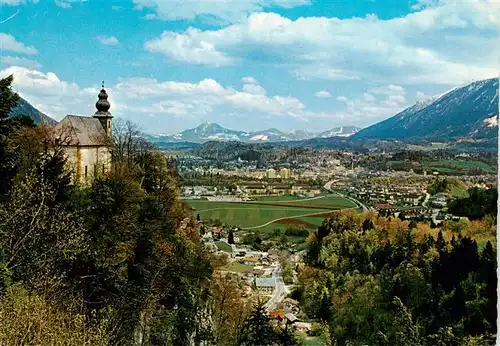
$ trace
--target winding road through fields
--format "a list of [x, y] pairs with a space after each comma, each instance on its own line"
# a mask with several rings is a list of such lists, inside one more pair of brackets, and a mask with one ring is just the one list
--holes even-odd
[[[252, 227], [240, 228], [243, 230], [247, 230], [259, 228], [264, 227], [275, 222], [288, 219], [292, 219], [300, 217], [309, 217], [323, 215], [329, 213], [328, 211], [324, 211], [315, 213], [308, 214], [304, 214], [292, 216], [288, 216], [275, 219], [265, 223], [261, 225], [253, 226]], [[354, 209], [356, 208], [345, 208], [341, 209], [331, 209], [330, 212], [334, 212], [339, 210], [343, 210]]]
[[369, 211], [369, 208], [367, 207], [362, 203], [358, 200], [355, 199], [351, 197], [332, 190], [331, 187], [331, 186], [334, 181], [335, 180], [331, 180], [324, 185], [324, 188], [329, 191], [347, 199], [351, 201], [357, 205], [361, 208], [362, 208], [363, 212], [365, 212]]

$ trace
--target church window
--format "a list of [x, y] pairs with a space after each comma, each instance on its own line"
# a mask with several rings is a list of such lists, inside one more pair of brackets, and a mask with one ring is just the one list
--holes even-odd
[[105, 171], [105, 166], [103, 163], [102, 168], [102, 172], [104, 175]]
[[87, 178], [88, 172], [88, 167], [86, 164], [85, 169], [84, 175], [86, 179]]

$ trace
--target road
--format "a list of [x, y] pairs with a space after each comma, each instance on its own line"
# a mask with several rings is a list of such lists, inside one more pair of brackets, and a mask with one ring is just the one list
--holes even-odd
[[264, 309], [269, 312], [274, 310], [281, 301], [283, 301], [286, 295], [287, 291], [283, 280], [281, 268], [279, 267], [273, 271], [272, 275], [275, 280], [275, 287], [272, 296], [269, 301], [264, 304]]
[[332, 191], [331, 186], [334, 181], [335, 180], [330, 180], [332, 181], [327, 182], [324, 186], [325, 189], [330, 191], [338, 195], [347, 199], [348, 199], [354, 203], [359, 207], [362, 208], [363, 212], [365, 212], [369, 211], [369, 207], [368, 209], [364, 204], [357, 200], [349, 196], [347, 196], [338, 192], [334, 191]]
[[423, 207], [427, 207], [427, 204], [430, 198], [430, 194], [426, 192], [426, 195], [424, 200], [422, 204]]
[[275, 219], [265, 223], [261, 225], [248, 227], [244, 228], [240, 228], [243, 230], [249, 230], [264, 227], [277, 221], [289, 219], [292, 219], [300, 217], [309, 217], [318, 215], [322, 215], [326, 214], [340, 210], [355, 209], [353, 208], [343, 208], [345, 209], [340, 209], [322, 210], [324, 211], [309, 214], [305, 214], [288, 216]]
[[308, 198], [302, 199], [282, 200], [270, 201], [266, 200], [258, 201], [253, 201], [243, 202], [246, 203], [250, 204], [267, 203], [294, 203], [308, 201], [320, 199], [327, 197], [325, 196], [317, 196], [315, 197]]

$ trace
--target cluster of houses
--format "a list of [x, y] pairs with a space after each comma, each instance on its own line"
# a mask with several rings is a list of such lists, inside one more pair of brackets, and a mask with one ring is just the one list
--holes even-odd
[[307, 333], [311, 331], [312, 327], [311, 323], [300, 320], [299, 316], [300, 310], [300, 306], [299, 302], [295, 300], [290, 298], [286, 298], [282, 303], [282, 309], [276, 310], [269, 313], [270, 318], [275, 327], [286, 328], [292, 328], [295, 332], [300, 333]]
[[287, 195], [292, 194], [308, 196], [313, 196], [321, 193], [321, 187], [317, 186], [312, 186], [305, 184], [288, 184], [278, 183], [256, 182], [252, 181], [243, 183], [234, 190], [230, 190], [227, 188], [220, 188], [208, 186], [184, 186], [181, 191], [181, 196], [186, 199], [195, 199], [203, 197], [215, 201], [243, 201], [248, 200], [248, 196], [257, 195]]
[[[245, 271], [237, 272], [229, 271], [239, 281], [239, 285], [243, 298], [257, 294], [267, 296], [272, 296], [277, 284], [276, 278], [272, 276], [274, 268], [279, 264], [279, 251], [268, 250], [268, 252], [256, 251], [244, 248], [238, 248], [233, 245], [231, 253], [224, 253], [230, 262], [237, 262], [247, 266]], [[289, 328], [298, 333], [307, 333], [311, 331], [311, 323], [300, 320], [300, 306], [299, 302], [290, 298], [286, 298], [278, 305], [277, 310], [269, 312], [269, 316], [272, 322], [276, 327]], [[192, 220], [188, 218], [182, 221], [181, 227], [196, 226], [200, 231], [202, 227], [206, 227], [202, 239], [206, 246], [215, 252], [219, 252], [215, 243], [216, 240], [223, 240], [227, 235], [225, 231], [219, 227], [212, 227], [204, 226], [201, 222]], [[294, 263], [300, 258], [299, 254], [291, 255], [290, 260]]]
[[321, 187], [317, 186], [312, 186], [305, 184], [282, 184], [276, 183], [254, 182], [247, 182], [241, 184], [241, 190], [250, 195], [287, 195], [294, 194], [313, 195], [317, 195], [321, 193]]

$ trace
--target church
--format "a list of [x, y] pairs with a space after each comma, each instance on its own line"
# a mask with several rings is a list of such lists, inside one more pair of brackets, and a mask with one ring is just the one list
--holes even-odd
[[68, 115], [55, 127], [57, 139], [65, 151], [67, 159], [68, 168], [72, 174], [73, 182], [83, 185], [89, 184], [95, 176], [106, 173], [111, 168], [111, 152], [110, 148], [112, 129], [112, 116], [109, 110], [111, 106], [108, 100], [108, 96], [103, 86], [98, 96], [98, 100], [96, 104], [96, 113], [92, 116], [86, 116]]

